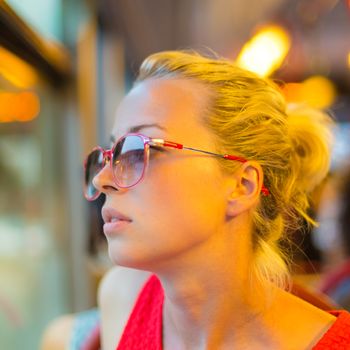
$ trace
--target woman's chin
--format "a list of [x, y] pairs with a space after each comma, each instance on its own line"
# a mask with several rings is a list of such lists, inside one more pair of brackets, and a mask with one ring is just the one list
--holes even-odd
[[113, 264], [120, 266], [142, 270], [145, 270], [149, 264], [150, 261], [143, 255], [145, 254], [137, 254], [134, 249], [132, 251], [125, 249], [116, 249], [112, 246], [110, 244], [108, 249], [109, 253], [109, 257]]

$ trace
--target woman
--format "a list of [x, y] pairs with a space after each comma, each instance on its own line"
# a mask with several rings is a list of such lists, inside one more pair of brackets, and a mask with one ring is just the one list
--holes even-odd
[[[120, 308], [121, 315], [115, 316], [107, 281], [101, 292], [102, 339], [114, 341], [113, 348], [126, 349], [321, 349], [338, 344], [344, 350], [350, 341], [349, 333], [339, 334], [345, 327], [350, 330], [350, 316], [344, 312], [327, 313], [288, 293], [288, 273], [283, 253], [279, 251], [278, 239], [297, 227], [301, 217], [313, 223], [307, 214], [309, 193], [326, 175], [329, 163], [330, 119], [323, 113], [296, 108], [289, 112], [279, 89], [271, 82], [239, 68], [225, 60], [216, 60], [184, 52], [163, 52], [148, 57], [142, 65], [135, 85], [119, 106], [112, 135], [113, 150], [95, 149], [86, 160], [85, 195], [91, 201], [102, 192], [107, 196], [102, 212], [110, 257], [116, 265], [152, 273], [141, 292], [134, 291], [130, 302]], [[133, 275], [133, 270], [125, 270], [122, 275]]]

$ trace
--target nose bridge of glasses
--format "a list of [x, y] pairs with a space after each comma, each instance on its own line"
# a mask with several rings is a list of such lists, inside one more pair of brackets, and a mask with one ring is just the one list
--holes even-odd
[[103, 149], [103, 157], [104, 165], [105, 165], [112, 160], [113, 154], [112, 149]]
[[100, 193], [102, 185], [102, 181], [106, 181], [101, 179], [101, 174], [106, 172], [105, 171], [105, 170], [110, 168], [105, 166], [111, 164], [112, 157], [113, 153], [111, 149], [106, 149], [100, 148], [100, 152], [102, 153], [102, 161], [100, 164], [98, 169], [95, 170], [97, 170], [94, 174], [92, 180], [93, 185], [98, 191], [98, 193]]

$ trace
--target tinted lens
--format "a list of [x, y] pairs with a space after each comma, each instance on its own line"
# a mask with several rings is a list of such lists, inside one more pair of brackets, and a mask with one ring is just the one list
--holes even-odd
[[130, 187], [134, 185], [140, 181], [143, 175], [144, 170], [145, 166], [145, 155], [144, 144], [143, 140], [140, 136], [134, 135], [129, 135], [122, 139], [115, 147], [113, 154], [113, 167], [116, 180], [117, 184], [122, 187]]
[[93, 178], [103, 169], [104, 164], [102, 151], [97, 149], [97, 150], [92, 151], [89, 155], [86, 160], [85, 167], [85, 180], [84, 193], [86, 198], [88, 199], [92, 199], [96, 198], [98, 191], [94, 186], [92, 182]]

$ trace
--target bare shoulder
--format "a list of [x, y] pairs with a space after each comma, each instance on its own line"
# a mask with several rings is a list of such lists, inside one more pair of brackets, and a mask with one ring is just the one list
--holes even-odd
[[41, 345], [41, 350], [63, 350], [68, 349], [73, 327], [75, 316], [73, 315], [64, 315], [52, 321], [45, 330], [42, 338]]
[[118, 266], [114, 266], [105, 274], [100, 283], [98, 293], [98, 300], [102, 303], [106, 301], [110, 302], [117, 301], [116, 297], [130, 299], [130, 294], [134, 292], [139, 293], [137, 288], [141, 288], [145, 281], [151, 274], [148, 272], [132, 269]]
[[[300, 349], [311, 348], [316, 345], [326, 332], [332, 326], [336, 319], [334, 316], [319, 308], [287, 292], [282, 292], [274, 306], [275, 314], [279, 316], [274, 318], [276, 328], [274, 333], [279, 335], [284, 341], [282, 343], [289, 344], [284, 348], [289, 349]], [[293, 325], [293, 332], [291, 332], [291, 325]]]
[[146, 280], [150, 275], [150, 273], [132, 269], [116, 266], [111, 269], [103, 278], [100, 284], [98, 294], [98, 302], [101, 315], [101, 338], [103, 349], [108, 350], [112, 349], [114, 350], [119, 340], [139, 292]]

